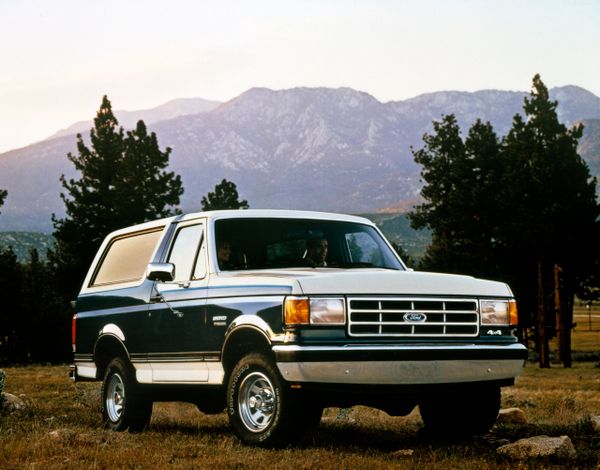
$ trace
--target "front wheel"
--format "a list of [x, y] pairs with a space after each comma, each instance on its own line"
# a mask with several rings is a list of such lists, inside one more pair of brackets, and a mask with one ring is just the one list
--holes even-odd
[[139, 393], [132, 368], [122, 358], [115, 358], [109, 364], [106, 370], [102, 387], [102, 417], [106, 428], [118, 431], [123, 431], [128, 429], [133, 432], [142, 431], [149, 423], [152, 410], [152, 402]]
[[303, 433], [304, 426], [300, 426], [302, 409], [299, 397], [294, 394], [287, 384], [281, 377], [275, 365], [268, 358], [261, 354], [251, 354], [241, 359], [232, 371], [227, 390], [227, 410], [230, 422], [235, 433], [244, 443], [269, 447], [284, 445], [298, 439]]

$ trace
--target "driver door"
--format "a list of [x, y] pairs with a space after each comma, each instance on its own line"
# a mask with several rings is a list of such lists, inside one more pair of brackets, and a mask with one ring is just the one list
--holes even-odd
[[183, 223], [178, 226], [165, 261], [175, 265], [175, 281], [165, 283], [157, 282], [155, 301], [150, 307], [149, 314], [152, 323], [153, 347], [147, 358], [151, 365], [153, 382], [206, 382], [210, 378], [205, 358], [205, 337], [206, 333], [205, 322], [208, 275], [206, 258], [205, 223], [197, 220]]

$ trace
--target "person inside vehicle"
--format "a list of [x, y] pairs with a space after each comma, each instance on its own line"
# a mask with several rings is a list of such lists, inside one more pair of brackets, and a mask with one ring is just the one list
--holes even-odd
[[328, 254], [328, 240], [325, 238], [315, 238], [311, 239], [308, 239], [306, 245], [307, 248], [305, 258], [313, 267], [326, 267], [327, 263], [326, 259]]
[[223, 240], [218, 243], [217, 248], [217, 253], [219, 268], [222, 270], [226, 270], [232, 268], [231, 259], [232, 251], [230, 242], [226, 240]]

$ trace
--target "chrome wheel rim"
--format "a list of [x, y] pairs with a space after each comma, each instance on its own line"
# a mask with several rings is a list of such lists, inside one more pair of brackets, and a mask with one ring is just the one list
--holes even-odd
[[117, 422], [121, 417], [125, 403], [125, 388], [123, 380], [120, 375], [115, 373], [110, 378], [107, 385], [106, 402], [106, 408], [109, 419], [113, 422]]
[[258, 372], [253, 372], [244, 378], [240, 386], [240, 392], [238, 398], [238, 405], [239, 413], [243, 423], [247, 429], [253, 432], [260, 432], [265, 430], [272, 422], [276, 408], [276, 404], [274, 387], [269, 379], [265, 374]]

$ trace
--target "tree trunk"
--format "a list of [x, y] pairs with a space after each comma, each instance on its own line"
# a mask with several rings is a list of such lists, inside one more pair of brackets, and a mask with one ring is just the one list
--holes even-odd
[[546, 324], [545, 297], [542, 266], [542, 259], [538, 260], [537, 286], [538, 290], [537, 295], [537, 332], [539, 352], [539, 362], [540, 368], [550, 368], [549, 353], [549, 344], [546, 329]]
[[564, 335], [565, 333], [564, 320], [561, 303], [561, 297], [560, 274], [562, 270], [558, 264], [554, 264], [554, 274], [553, 278], [554, 288], [554, 306], [556, 327], [557, 351], [556, 361], [560, 363], [564, 361], [565, 347]]
[[561, 302], [562, 300], [561, 308], [563, 316], [564, 334], [564, 349], [562, 358], [565, 369], [572, 367], [572, 363], [571, 334], [573, 326], [573, 316], [574, 294], [573, 284], [565, 282], [565, 277], [563, 273], [563, 288], [561, 296]]

